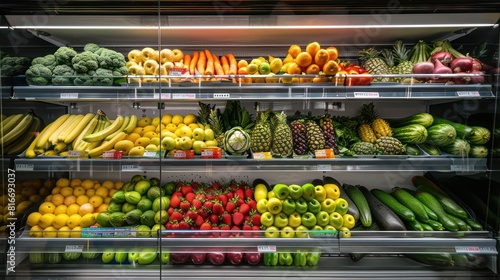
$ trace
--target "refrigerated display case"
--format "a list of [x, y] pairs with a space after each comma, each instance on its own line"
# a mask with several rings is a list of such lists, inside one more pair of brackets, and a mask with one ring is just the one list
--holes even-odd
[[[37, 178], [53, 178], [50, 187], [60, 178], [117, 182], [129, 182], [140, 176], [158, 179], [161, 186], [173, 181], [205, 183], [243, 181], [251, 186], [256, 178], [271, 184], [303, 184], [332, 177], [341, 184], [359, 185], [389, 191], [395, 187], [413, 187], [412, 177], [426, 175], [464, 204], [484, 229], [477, 231], [394, 231], [353, 229], [348, 236], [339, 231], [308, 231], [305, 238], [268, 238], [263, 229], [252, 237], [240, 236], [212, 238], [197, 230], [176, 231], [164, 229], [155, 236], [142, 237], [138, 232], [125, 228], [88, 232], [82, 228], [81, 235], [31, 236], [26, 214], [15, 219], [16, 228], [4, 232], [1, 250], [6, 253], [3, 270], [16, 269], [6, 275], [7, 279], [48, 278], [55, 277], [78, 279], [99, 278], [131, 278], [164, 279], [225, 277], [230, 278], [368, 278], [458, 278], [491, 279], [497, 277], [498, 225], [491, 218], [500, 204], [494, 200], [498, 171], [495, 140], [498, 75], [493, 72], [486, 75], [482, 84], [397, 83], [373, 82], [369, 85], [350, 86], [339, 79], [326, 83], [242, 83], [238, 79], [252, 76], [227, 76], [225, 81], [178, 82], [174, 76], [167, 76], [164, 82], [133, 82], [133, 78], [116, 80], [113, 86], [28, 85], [24, 74], [2, 78], [1, 114], [8, 116], [32, 109], [47, 125], [66, 113], [71, 115], [104, 112], [111, 120], [120, 116], [161, 117], [166, 114], [198, 114], [199, 101], [223, 110], [228, 101], [236, 101], [254, 116], [266, 110], [283, 111], [290, 116], [299, 111], [303, 114], [356, 117], [362, 104], [373, 103], [381, 118], [394, 119], [422, 112], [466, 124], [488, 127], [492, 132], [488, 157], [411, 155], [339, 156], [333, 159], [302, 157], [265, 159], [265, 155], [257, 153], [241, 156], [224, 155], [219, 159], [179, 159], [159, 156], [83, 159], [71, 154], [65, 157], [50, 155], [28, 158], [23, 154], [2, 156], [2, 177], [6, 195], [14, 188], [14, 183]], [[481, 44], [486, 47], [481, 54], [482, 61], [498, 69], [499, 34], [498, 30], [499, 6], [485, 1], [470, 3], [459, 1], [446, 7], [433, 3], [351, 1], [347, 3], [288, 1], [109, 1], [105, 2], [75, 1], [57, 2], [18, 1], [14, 4], [2, 4], [1, 51], [14, 56], [38, 57], [52, 54], [62, 46], [69, 46], [81, 53], [88, 42], [120, 52], [126, 57], [131, 50], [146, 47], [180, 49], [186, 54], [207, 49], [220, 56], [230, 52], [238, 59], [250, 60], [262, 56], [285, 57], [291, 44], [305, 45], [317, 41], [323, 46], [337, 46], [341, 60], [358, 62], [360, 49], [391, 47], [397, 39], [411, 46], [421, 40], [428, 42], [448, 40], [462, 52], [478, 55]], [[127, 252], [151, 248], [156, 252], [174, 254], [219, 252], [268, 253], [321, 253], [321, 259], [316, 266], [267, 266], [262, 259], [256, 266], [245, 262], [233, 266], [227, 259], [222, 265], [163, 262], [159, 256], [149, 265], [101, 259], [111, 249]], [[455, 190], [462, 189], [486, 195], [486, 210], [470, 204], [469, 196]], [[450, 266], [443, 254], [467, 256], [467, 262]], [[98, 253], [100, 257], [71, 259], [70, 253]], [[425, 264], [409, 257], [435, 256]], [[28, 210], [36, 213], [40, 200]], [[419, 77], [396, 74], [388, 77]], [[469, 188], [466, 179], [476, 180]]]

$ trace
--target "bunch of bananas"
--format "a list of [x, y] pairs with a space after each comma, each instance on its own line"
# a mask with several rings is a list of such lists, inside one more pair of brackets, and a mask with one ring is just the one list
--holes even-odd
[[90, 113], [83, 115], [64, 114], [45, 127], [27, 149], [25, 155], [28, 158], [33, 158], [39, 155], [43, 155], [47, 156], [52, 155], [66, 156], [70, 150], [75, 152], [79, 152], [81, 156], [98, 157], [105, 151], [110, 150], [118, 141], [122, 140], [126, 137], [127, 133], [134, 130], [137, 124], [137, 117], [133, 115], [124, 117], [118, 114], [115, 120], [110, 120], [102, 110], [98, 110], [96, 114]]
[[1, 131], [0, 140], [0, 144], [2, 148], [2, 155], [17, 155], [23, 152], [35, 138], [38, 131], [43, 128], [43, 120], [30, 109], [27, 113], [21, 114], [15, 114], [7, 117], [3, 117], [0, 125]]

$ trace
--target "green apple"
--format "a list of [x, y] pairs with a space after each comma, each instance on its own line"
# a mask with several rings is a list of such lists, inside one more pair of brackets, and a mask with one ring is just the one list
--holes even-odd
[[337, 212], [334, 212], [330, 214], [329, 226], [330, 225], [337, 229], [338, 231], [343, 225], [343, 218], [341, 214]]
[[192, 147], [192, 140], [191, 138], [187, 136], [184, 136], [180, 138], [179, 143], [179, 148], [183, 150], [190, 150]]
[[287, 198], [289, 194], [289, 189], [287, 185], [278, 183], [273, 187], [273, 191], [278, 199], [279, 199], [283, 200]]
[[293, 238], [295, 236], [295, 232], [293, 228], [289, 226], [286, 226], [281, 229], [280, 236], [283, 238]]
[[195, 140], [192, 145], [193, 151], [194, 149], [195, 154], [200, 155], [202, 150], [202, 149], [207, 147], [205, 142], [201, 140]]
[[334, 210], [342, 215], [346, 214], [348, 212], [349, 208], [348, 202], [344, 199], [339, 197], [335, 201], [336, 206], [336, 210]]
[[280, 199], [273, 197], [275, 198], [270, 198], [267, 203], [268, 211], [275, 215], [279, 214], [281, 212], [282, 208], [282, 202]]
[[307, 201], [310, 201], [315, 198], [315, 187], [314, 185], [310, 183], [307, 183], [301, 186], [302, 190], [302, 198]]
[[290, 226], [294, 228], [300, 226], [301, 224], [301, 215], [297, 212], [293, 212], [288, 218], [288, 226]]
[[270, 226], [266, 228], [265, 232], [265, 236], [268, 238], [278, 238], [280, 235], [279, 229], [274, 226]]
[[211, 129], [209, 128], [204, 130], [204, 139], [207, 140], [214, 140], [215, 138], [214, 131]]
[[315, 225], [310, 229], [313, 230], [318, 231], [322, 231], [323, 229], [323, 227], [319, 225]]
[[327, 195], [324, 187], [320, 185], [316, 185], [318, 186], [315, 186], [315, 199], [319, 201], [320, 203], [325, 200]]
[[302, 191], [301, 186], [294, 184], [288, 186], [289, 188], [289, 194], [292, 199], [296, 201], [297, 200], [302, 196]]
[[269, 212], [266, 212], [262, 214], [260, 218], [261, 222], [261, 224], [267, 227], [269, 227], [273, 226], [274, 222], [274, 215]]
[[168, 151], [169, 150], [173, 150], [176, 146], [176, 142], [174, 138], [167, 136], [162, 139], [161, 144], [163, 149]]
[[263, 75], [267, 75], [267, 74], [271, 73], [271, 68], [269, 63], [267, 62], [261, 62], [261, 64], [259, 66], [259, 73]]
[[205, 138], [205, 130], [202, 130], [204, 129], [197, 127], [199, 128], [195, 128], [192, 132], [192, 138], [195, 140], [203, 141]]
[[347, 213], [342, 216], [343, 218], [343, 226], [349, 229], [353, 228], [356, 222], [354, 216], [350, 214]]
[[351, 231], [346, 227], [341, 227], [340, 229], [341, 233], [341, 237], [346, 238], [350, 238], [351, 236]]
[[330, 198], [326, 198], [322, 203], [321, 201], [321, 210], [324, 211], [325, 211], [330, 214], [334, 212], [336, 207], [335, 201], [334, 200]]
[[274, 221], [273, 225], [279, 228], [282, 228], [288, 225], [288, 216], [282, 212], [274, 216]]
[[317, 222], [316, 217], [313, 213], [309, 212], [305, 212], [301, 217], [302, 221], [302, 225], [303, 225], [308, 228], [311, 228], [315, 226]]
[[321, 211], [316, 214], [317, 225], [323, 227], [329, 224], [329, 213], [328, 213], [324, 211]]

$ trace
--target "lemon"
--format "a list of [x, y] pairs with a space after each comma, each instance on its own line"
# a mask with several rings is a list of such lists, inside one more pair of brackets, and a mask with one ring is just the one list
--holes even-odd
[[175, 125], [179, 125], [179, 124], [183, 123], [184, 117], [182, 115], [176, 114], [172, 117], [171, 123]]
[[39, 222], [42, 215], [40, 212], [33, 212], [28, 216], [27, 220], [27, 224], [32, 227], [38, 225]]
[[78, 178], [74, 178], [72, 179], [71, 179], [70, 183], [70, 187], [74, 187], [79, 186], [82, 184], [82, 180]]
[[69, 218], [69, 217], [66, 213], [57, 215], [53, 221], [52, 226], [57, 229], [62, 228], [60, 227], [66, 226], [67, 222]]
[[86, 180], [82, 181], [81, 185], [85, 190], [92, 189], [94, 185], [94, 184], [93, 180], [89, 179], [84, 179]]
[[73, 204], [72, 204], [68, 206], [66, 214], [68, 214], [68, 216], [70, 216], [74, 214], [77, 214], [79, 211], [80, 207], [81, 206], [75, 203]]
[[70, 185], [70, 180], [67, 178], [61, 178], [56, 181], [56, 187], [61, 187], [59, 188], [65, 187], [69, 187]]
[[82, 205], [86, 203], [88, 203], [89, 199], [89, 197], [85, 195], [81, 195], [77, 197], [76, 202], [77, 204], [81, 206]]
[[189, 114], [185, 115], [183, 119], [183, 123], [187, 125], [194, 123], [196, 123], [197, 120], [197, 116], [193, 114]]
[[68, 220], [67, 222], [67, 226], [72, 229], [79, 226], [80, 225], [80, 221], [81, 217], [79, 214], [72, 214], [74, 215], [70, 215]]
[[97, 195], [103, 198], [108, 196], [109, 190], [109, 189], [103, 186], [100, 187], [96, 190], [95, 195]]
[[79, 238], [81, 237], [81, 233], [82, 229], [80, 226], [78, 226], [74, 227], [71, 231], [70, 236], [72, 238]]
[[94, 214], [92, 213], [88, 213], [84, 215], [83, 215], [80, 220], [80, 226], [83, 228], [89, 227], [95, 224], [96, 223], [96, 219]]
[[109, 190], [114, 189], [115, 183], [113, 181], [109, 180], [105, 180], [101, 185], [104, 187], [105, 187]]
[[69, 238], [71, 233], [71, 228], [68, 227], [68, 226], [64, 226], [60, 228], [59, 229], [57, 233], [57, 237], [60, 238]]
[[32, 226], [29, 232], [29, 236], [32, 237], [43, 237], [43, 230], [40, 226], [36, 225], [34, 226]]
[[56, 238], [58, 230], [54, 227], [53, 226], [49, 226], [43, 230], [42, 236], [45, 238]]
[[45, 201], [40, 205], [38, 210], [43, 216], [43, 214], [52, 213], [50, 214], [54, 213], [56, 207], [53, 203], [49, 201]]
[[54, 214], [50, 213], [46, 213], [41, 216], [38, 225], [42, 228], [46, 228], [50, 226], [52, 226], [52, 224], [56, 216]]
[[102, 196], [98, 195], [96, 195], [92, 196], [89, 200], [89, 203], [95, 208], [97, 208], [102, 204], [104, 200]]
[[67, 206], [63, 204], [64, 205], [61, 205], [57, 206], [54, 212], [54, 215], [65, 214], [67, 213], [67, 210], [68, 206]]

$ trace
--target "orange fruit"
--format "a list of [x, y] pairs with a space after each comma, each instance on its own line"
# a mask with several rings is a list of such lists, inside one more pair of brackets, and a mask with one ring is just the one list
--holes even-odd
[[47, 201], [45, 202], [44, 202], [40, 205], [38, 210], [42, 215], [45, 214], [49, 213], [52, 214], [54, 213], [56, 206], [51, 202]]
[[108, 207], [109, 203], [102, 203], [96, 210], [95, 209], [96, 213], [106, 212]]
[[59, 193], [60, 194], [54, 194], [52, 197], [51, 202], [56, 206], [63, 205], [65, 197], [63, 195]]
[[65, 187], [69, 187], [70, 185], [70, 180], [67, 178], [61, 178], [56, 181], [56, 187], [61, 187], [59, 188]]
[[94, 185], [93, 189], [96, 190], [101, 187], [101, 184], [99, 182], [95, 182]]
[[325, 50], [325, 49], [321, 49], [315, 54], [314, 59], [314, 63], [320, 66], [324, 65], [329, 60], [330, 60], [328, 51]]
[[60, 227], [57, 233], [57, 237], [60, 238], [69, 238], [71, 233], [71, 228], [67, 226]]
[[300, 74], [302, 73], [302, 69], [301, 68], [297, 63], [293, 62], [288, 66], [287, 71], [287, 73], [290, 74]]
[[292, 44], [289, 48], [288, 53], [294, 58], [295, 58], [299, 55], [298, 54], [302, 52], [302, 50], [300, 46], [296, 44]]
[[310, 42], [306, 47], [306, 52], [310, 54], [312, 56], [310, 57], [315, 57], [316, 53], [321, 49], [320, 44], [317, 42]]
[[113, 181], [109, 180], [105, 180], [101, 185], [104, 187], [105, 187], [109, 190], [114, 189], [115, 185]]
[[74, 215], [70, 215], [68, 220], [67, 222], [67, 226], [72, 229], [79, 226], [81, 217], [79, 214], [72, 214]]
[[79, 205], [75, 203], [76, 204], [72, 204], [68, 206], [66, 214], [68, 214], [68, 216], [70, 216], [74, 214], [77, 214], [79, 212], [80, 206], [81, 205]]
[[63, 204], [57, 206], [54, 212], [54, 216], [55, 214], [56, 216], [60, 214], [67, 214], [67, 208], [69, 207]]
[[72, 180], [71, 178], [70, 185], [72, 187], [80, 186], [82, 184], [82, 180], [78, 178], [73, 178]]
[[95, 195], [99, 195], [100, 196], [103, 198], [108, 196], [109, 190], [105, 187], [101, 187], [96, 190]]
[[114, 188], [118, 190], [121, 189], [124, 183], [123, 181], [117, 181], [113, 184], [115, 185]]
[[52, 226], [57, 229], [62, 228], [60, 227], [66, 226], [67, 222], [69, 218], [69, 217], [65, 212], [64, 214], [60, 214], [55, 217], [53, 221]]
[[72, 187], [64, 187], [60, 189], [59, 193], [65, 197], [72, 195], [74, 190]]
[[76, 187], [75, 187], [73, 191], [73, 195], [75, 195], [77, 197], [81, 195], [84, 195], [86, 192], [85, 188], [84, 188], [80, 186]]
[[329, 75], [333, 75], [337, 74], [337, 73], [340, 69], [340, 67], [336, 61], [330, 60], [323, 66], [323, 70], [324, 74]]
[[99, 195], [95, 195], [91, 197], [90, 196], [89, 202], [94, 208], [98, 208], [103, 202], [103, 198]]
[[248, 65], [248, 61], [241, 59], [243, 60], [239, 60], [237, 64], [237, 68], [241, 68], [249, 66]]
[[29, 232], [29, 236], [32, 237], [43, 237], [43, 228], [37, 225], [33, 226], [32, 226]]
[[316, 64], [312, 64], [308, 66], [306, 70], [306, 74], [317, 74], [319, 73], [321, 69], [320, 69], [319, 65]]
[[38, 225], [39, 222], [42, 215], [40, 212], [32, 212], [28, 217], [26, 223], [30, 226], [32, 227]]
[[82, 181], [81, 185], [85, 190], [92, 189], [94, 185], [94, 184], [93, 180], [90, 179], [86, 179]]
[[52, 198], [52, 195], [48, 195], [48, 197], [47, 195], [44, 201], [46, 202], [50, 202]]
[[66, 197], [65, 197], [64, 201], [64, 205], [68, 206], [72, 204], [76, 203], [76, 197], [75, 195], [71, 195]]
[[81, 205], [78, 213], [82, 216], [89, 213], [93, 213], [94, 211], [94, 206], [90, 203], [86, 203]]
[[336, 60], [338, 57], [338, 50], [337, 48], [333, 46], [330, 46], [326, 48], [326, 50], [329, 54], [329, 60]]
[[72, 228], [70, 235], [71, 238], [79, 238], [81, 237], [81, 233], [82, 229], [80, 226], [75, 226], [77, 227]]
[[56, 194], [60, 192], [61, 188], [62, 187], [56, 187], [52, 189], [51, 194]]
[[82, 205], [86, 203], [88, 203], [89, 197], [85, 195], [81, 195], [77, 197], [76, 202], [77, 204], [81, 206]]
[[308, 67], [312, 62], [312, 57], [310, 53], [306, 52], [302, 52], [298, 54], [294, 61], [300, 66], [303, 67]]
[[53, 227], [54, 226], [51, 226], [47, 227], [43, 230], [42, 237], [47, 238], [56, 238], [57, 236], [57, 232], [58, 232], [57, 228]]
[[45, 213], [47, 214], [43, 214], [40, 218], [38, 225], [39, 226], [44, 229], [50, 226], [52, 226], [52, 224], [56, 216], [54, 214], [50, 213]]
[[96, 190], [94, 189], [90, 189], [86, 191], [85, 195], [89, 197], [93, 196], [94, 194], [95, 196]]

